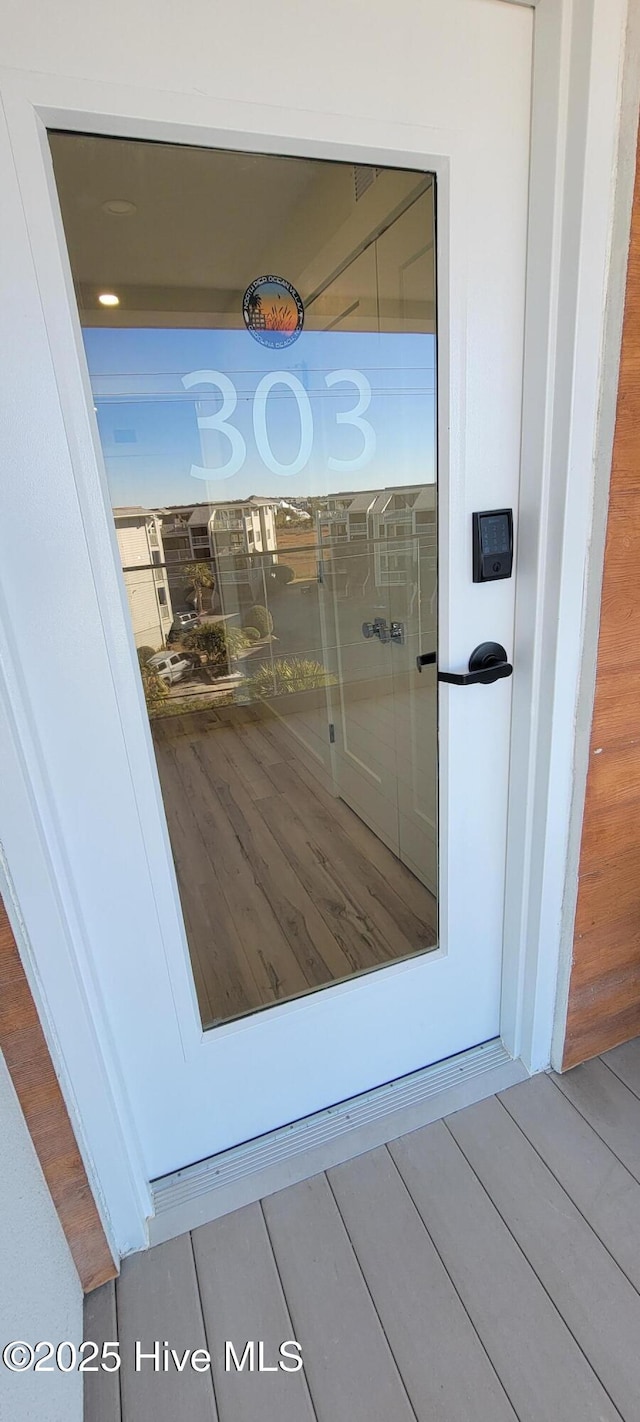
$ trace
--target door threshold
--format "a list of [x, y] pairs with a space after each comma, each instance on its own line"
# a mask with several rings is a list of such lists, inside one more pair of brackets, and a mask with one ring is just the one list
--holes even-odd
[[149, 1245], [156, 1245], [375, 1148], [526, 1079], [528, 1073], [521, 1061], [512, 1059], [498, 1038], [395, 1080], [153, 1181], [152, 1186], [154, 1213], [149, 1222]]

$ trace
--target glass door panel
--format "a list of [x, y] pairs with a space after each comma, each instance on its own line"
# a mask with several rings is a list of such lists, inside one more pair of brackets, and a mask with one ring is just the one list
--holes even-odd
[[205, 1028], [434, 947], [437, 941], [437, 720], [434, 670], [416, 675], [416, 654], [436, 647], [436, 557], [434, 180], [423, 173], [59, 133], [50, 139], [105, 464], [131, 629], [155, 752], [202, 1021]]

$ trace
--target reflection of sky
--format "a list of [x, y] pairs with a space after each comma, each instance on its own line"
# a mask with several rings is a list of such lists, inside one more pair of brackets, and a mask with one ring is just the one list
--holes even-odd
[[[153, 506], [248, 497], [251, 493], [282, 498], [430, 482], [434, 480], [434, 337], [427, 334], [304, 332], [292, 346], [280, 351], [267, 350], [243, 330], [86, 328], [84, 338], [113, 505]], [[186, 389], [182, 378], [195, 371], [213, 371], [226, 376], [231, 438], [217, 428], [199, 427], [198, 421], [222, 411], [223, 394], [201, 382]], [[274, 384], [261, 402], [255, 399], [256, 386], [270, 372], [289, 372], [294, 385]], [[346, 381], [326, 384], [335, 371], [353, 372]], [[301, 437], [307, 441], [308, 459], [298, 470]], [[273, 467], [265, 463], [265, 431]], [[195, 466], [206, 472], [198, 478], [191, 471]], [[223, 465], [231, 466], [230, 478], [224, 475]], [[359, 408], [361, 424], [351, 414]], [[370, 386], [370, 403], [363, 409]]]

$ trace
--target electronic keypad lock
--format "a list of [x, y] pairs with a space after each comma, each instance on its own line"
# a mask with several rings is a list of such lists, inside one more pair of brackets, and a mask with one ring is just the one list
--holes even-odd
[[513, 513], [511, 509], [473, 512], [473, 582], [483, 582], [509, 578], [512, 574], [513, 554]]

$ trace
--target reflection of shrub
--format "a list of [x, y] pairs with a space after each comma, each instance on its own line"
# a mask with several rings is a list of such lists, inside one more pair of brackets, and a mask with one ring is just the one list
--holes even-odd
[[150, 716], [159, 711], [168, 695], [168, 687], [155, 669], [142, 662], [141, 653], [149, 649], [139, 649], [140, 671], [145, 699]]
[[225, 633], [229, 654], [233, 657], [237, 656], [239, 652], [248, 646], [251, 639], [247, 637], [246, 629], [242, 629], [235, 626], [225, 626]]
[[244, 627], [244, 634], [250, 644], [261, 640], [261, 633], [256, 627], [250, 626]]
[[223, 674], [229, 669], [230, 660], [249, 644], [246, 632], [242, 629], [217, 622], [206, 622], [188, 632], [184, 638], [184, 645], [198, 653], [208, 666], [216, 668]]
[[184, 645], [195, 652], [210, 666], [226, 670], [228, 666], [228, 652], [224, 624], [208, 622], [202, 624], [186, 633], [183, 639]]
[[266, 607], [259, 605], [255, 605], [248, 610], [243, 619], [243, 627], [254, 627], [258, 629], [261, 637], [265, 637], [273, 632], [273, 617]]
[[316, 661], [302, 658], [277, 659], [271, 666], [265, 664], [246, 682], [246, 689], [255, 696], [271, 696], [309, 690], [336, 684], [336, 678], [326, 668]]
[[282, 564], [276, 564], [270, 569], [268, 574], [269, 580], [278, 588], [282, 587], [293, 581], [295, 576], [294, 571], [290, 566]]

